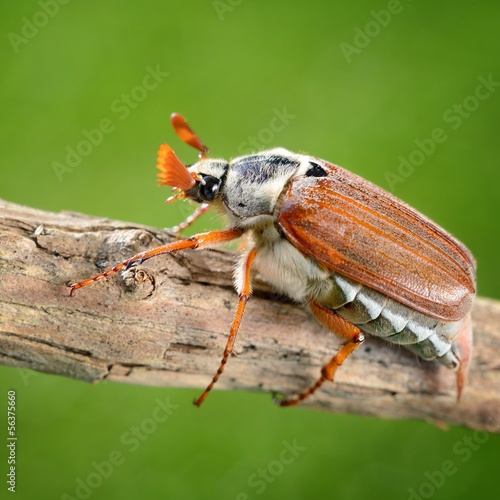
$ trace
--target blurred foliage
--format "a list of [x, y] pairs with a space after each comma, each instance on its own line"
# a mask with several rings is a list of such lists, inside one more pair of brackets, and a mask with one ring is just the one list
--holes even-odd
[[[0, 23], [3, 36], [1, 94], [2, 175], [0, 198], [48, 210], [70, 210], [163, 227], [174, 225], [189, 213], [185, 205], [164, 206], [169, 190], [156, 188], [155, 165], [157, 145], [167, 141], [188, 164], [196, 159], [195, 151], [180, 143], [169, 126], [168, 116], [173, 110], [184, 114], [215, 156], [229, 158], [256, 147], [280, 146], [313, 154], [344, 166], [393, 192], [448, 229], [470, 247], [478, 262], [479, 293], [498, 298], [499, 267], [496, 261], [500, 240], [496, 217], [500, 211], [498, 153], [500, 111], [499, 4], [492, 2], [334, 1], [313, 1], [303, 4], [242, 0], [154, 2], [150, 0], [115, 2], [44, 0], [4, 3]], [[18, 391], [18, 498], [174, 498], [179, 499], [310, 498], [455, 498], [492, 498], [499, 487], [496, 469], [500, 438], [457, 428], [445, 432], [425, 422], [393, 422], [355, 416], [276, 408], [266, 395], [214, 392], [200, 411], [190, 404], [197, 391], [100, 384], [93, 386], [53, 376], [2, 368], [0, 388]], [[177, 408], [162, 423], [151, 419], [156, 407], [167, 399]], [[198, 231], [221, 223], [207, 215], [195, 226]], [[7, 472], [6, 458], [0, 470]]]

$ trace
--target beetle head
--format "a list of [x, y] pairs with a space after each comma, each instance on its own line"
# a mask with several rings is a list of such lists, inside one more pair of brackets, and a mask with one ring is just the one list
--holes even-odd
[[188, 167], [183, 164], [168, 145], [160, 145], [157, 167], [160, 171], [158, 177], [160, 185], [166, 185], [184, 191], [182, 197], [187, 197], [198, 202], [211, 202], [217, 199], [221, 189], [228, 167], [228, 163], [222, 160], [202, 159], [198, 162]]
[[229, 165], [222, 160], [211, 160], [206, 158], [209, 151], [207, 147], [190, 127], [185, 119], [179, 113], [173, 113], [170, 118], [172, 126], [181, 140], [198, 150], [200, 160], [193, 165], [187, 166], [182, 163], [168, 145], [161, 145], [159, 150], [157, 167], [160, 171], [158, 177], [160, 185], [166, 185], [183, 191], [183, 193], [173, 198], [189, 198], [202, 203], [209, 203], [217, 199], [219, 194]]

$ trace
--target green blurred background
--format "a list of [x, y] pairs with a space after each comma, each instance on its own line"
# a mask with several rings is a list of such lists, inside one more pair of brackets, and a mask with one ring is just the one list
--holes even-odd
[[[155, 165], [157, 147], [162, 141], [172, 144], [182, 159], [191, 163], [197, 155], [174, 136], [167, 119], [172, 110], [183, 113], [216, 156], [230, 158], [250, 149], [249, 141], [261, 147], [281, 146], [313, 154], [344, 166], [393, 192], [445, 227], [468, 245], [478, 260], [479, 294], [498, 298], [499, 199], [500, 43], [498, 32], [500, 3], [455, 1], [427, 2], [312, 1], [301, 3], [242, 0], [153, 2], [149, 0], [120, 2], [22, 1], [2, 5], [1, 84], [2, 198], [46, 210], [72, 210], [166, 228], [186, 217], [187, 207], [163, 205], [169, 190], [156, 188]], [[18, 393], [18, 498], [173, 498], [177, 499], [312, 498], [356, 499], [361, 498], [497, 498], [499, 438], [454, 427], [445, 432], [425, 422], [398, 422], [275, 407], [266, 394], [214, 392], [200, 411], [190, 404], [198, 391], [100, 384], [96, 386], [52, 376], [4, 368], [0, 369], [0, 394], [13, 387]], [[76, 165], [57, 175], [53, 165], [66, 163], [67, 148], [79, 148], [87, 155]], [[104, 121], [111, 130], [87, 152], [80, 142]], [[167, 420], [156, 424], [152, 419], [159, 398], [177, 405]], [[205, 216], [196, 229], [214, 227], [219, 223]], [[134, 443], [127, 441], [136, 426], [144, 432]], [[401, 168], [402, 157], [416, 164], [415, 170]], [[436, 473], [450, 460], [453, 474]], [[283, 443], [300, 446], [294, 458]], [[112, 471], [102, 463], [120, 456]], [[426, 141], [436, 129], [441, 142]], [[7, 471], [6, 459], [0, 458], [2, 478]], [[154, 69], [157, 80], [145, 77]], [[279, 113], [289, 116], [277, 123]]]

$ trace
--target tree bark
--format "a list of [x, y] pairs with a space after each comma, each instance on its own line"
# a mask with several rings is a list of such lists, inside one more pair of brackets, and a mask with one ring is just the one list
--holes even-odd
[[[6, 365], [57, 374], [91, 382], [103, 380], [160, 386], [205, 388], [217, 369], [226, 341], [237, 300], [232, 284], [233, 252], [222, 249], [180, 252], [151, 259], [126, 271], [79, 290], [71, 298], [66, 284], [89, 277], [136, 253], [171, 241], [175, 237], [159, 229], [67, 212], [55, 214], [0, 201], [0, 362]], [[474, 352], [468, 382], [461, 399], [457, 404], [454, 373], [435, 363], [425, 362], [401, 348], [370, 337], [338, 371], [334, 383], [327, 383], [300, 406], [387, 418], [427, 419], [441, 424], [450, 423], [493, 432], [500, 431], [500, 302], [478, 297], [473, 308]], [[288, 395], [297, 394], [316, 380], [321, 366], [337, 351], [339, 341], [316, 322], [304, 307], [290, 303], [273, 294], [257, 273], [254, 280], [254, 294], [248, 305], [236, 345], [237, 356], [231, 358], [216, 388], [282, 392]]]

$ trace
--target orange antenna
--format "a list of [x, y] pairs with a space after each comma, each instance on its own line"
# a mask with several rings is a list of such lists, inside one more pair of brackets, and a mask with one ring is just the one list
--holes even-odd
[[177, 113], [172, 113], [170, 117], [171, 123], [175, 131], [179, 137], [182, 141], [198, 150], [200, 159], [204, 158], [208, 155], [209, 151], [208, 147], [202, 142], [196, 133], [192, 130], [183, 116]]
[[180, 189], [185, 192], [192, 188], [196, 182], [192, 175], [187, 168], [178, 158], [170, 147], [166, 144], [162, 144], [158, 152], [157, 168], [161, 171], [158, 175], [159, 184], [169, 186]]

